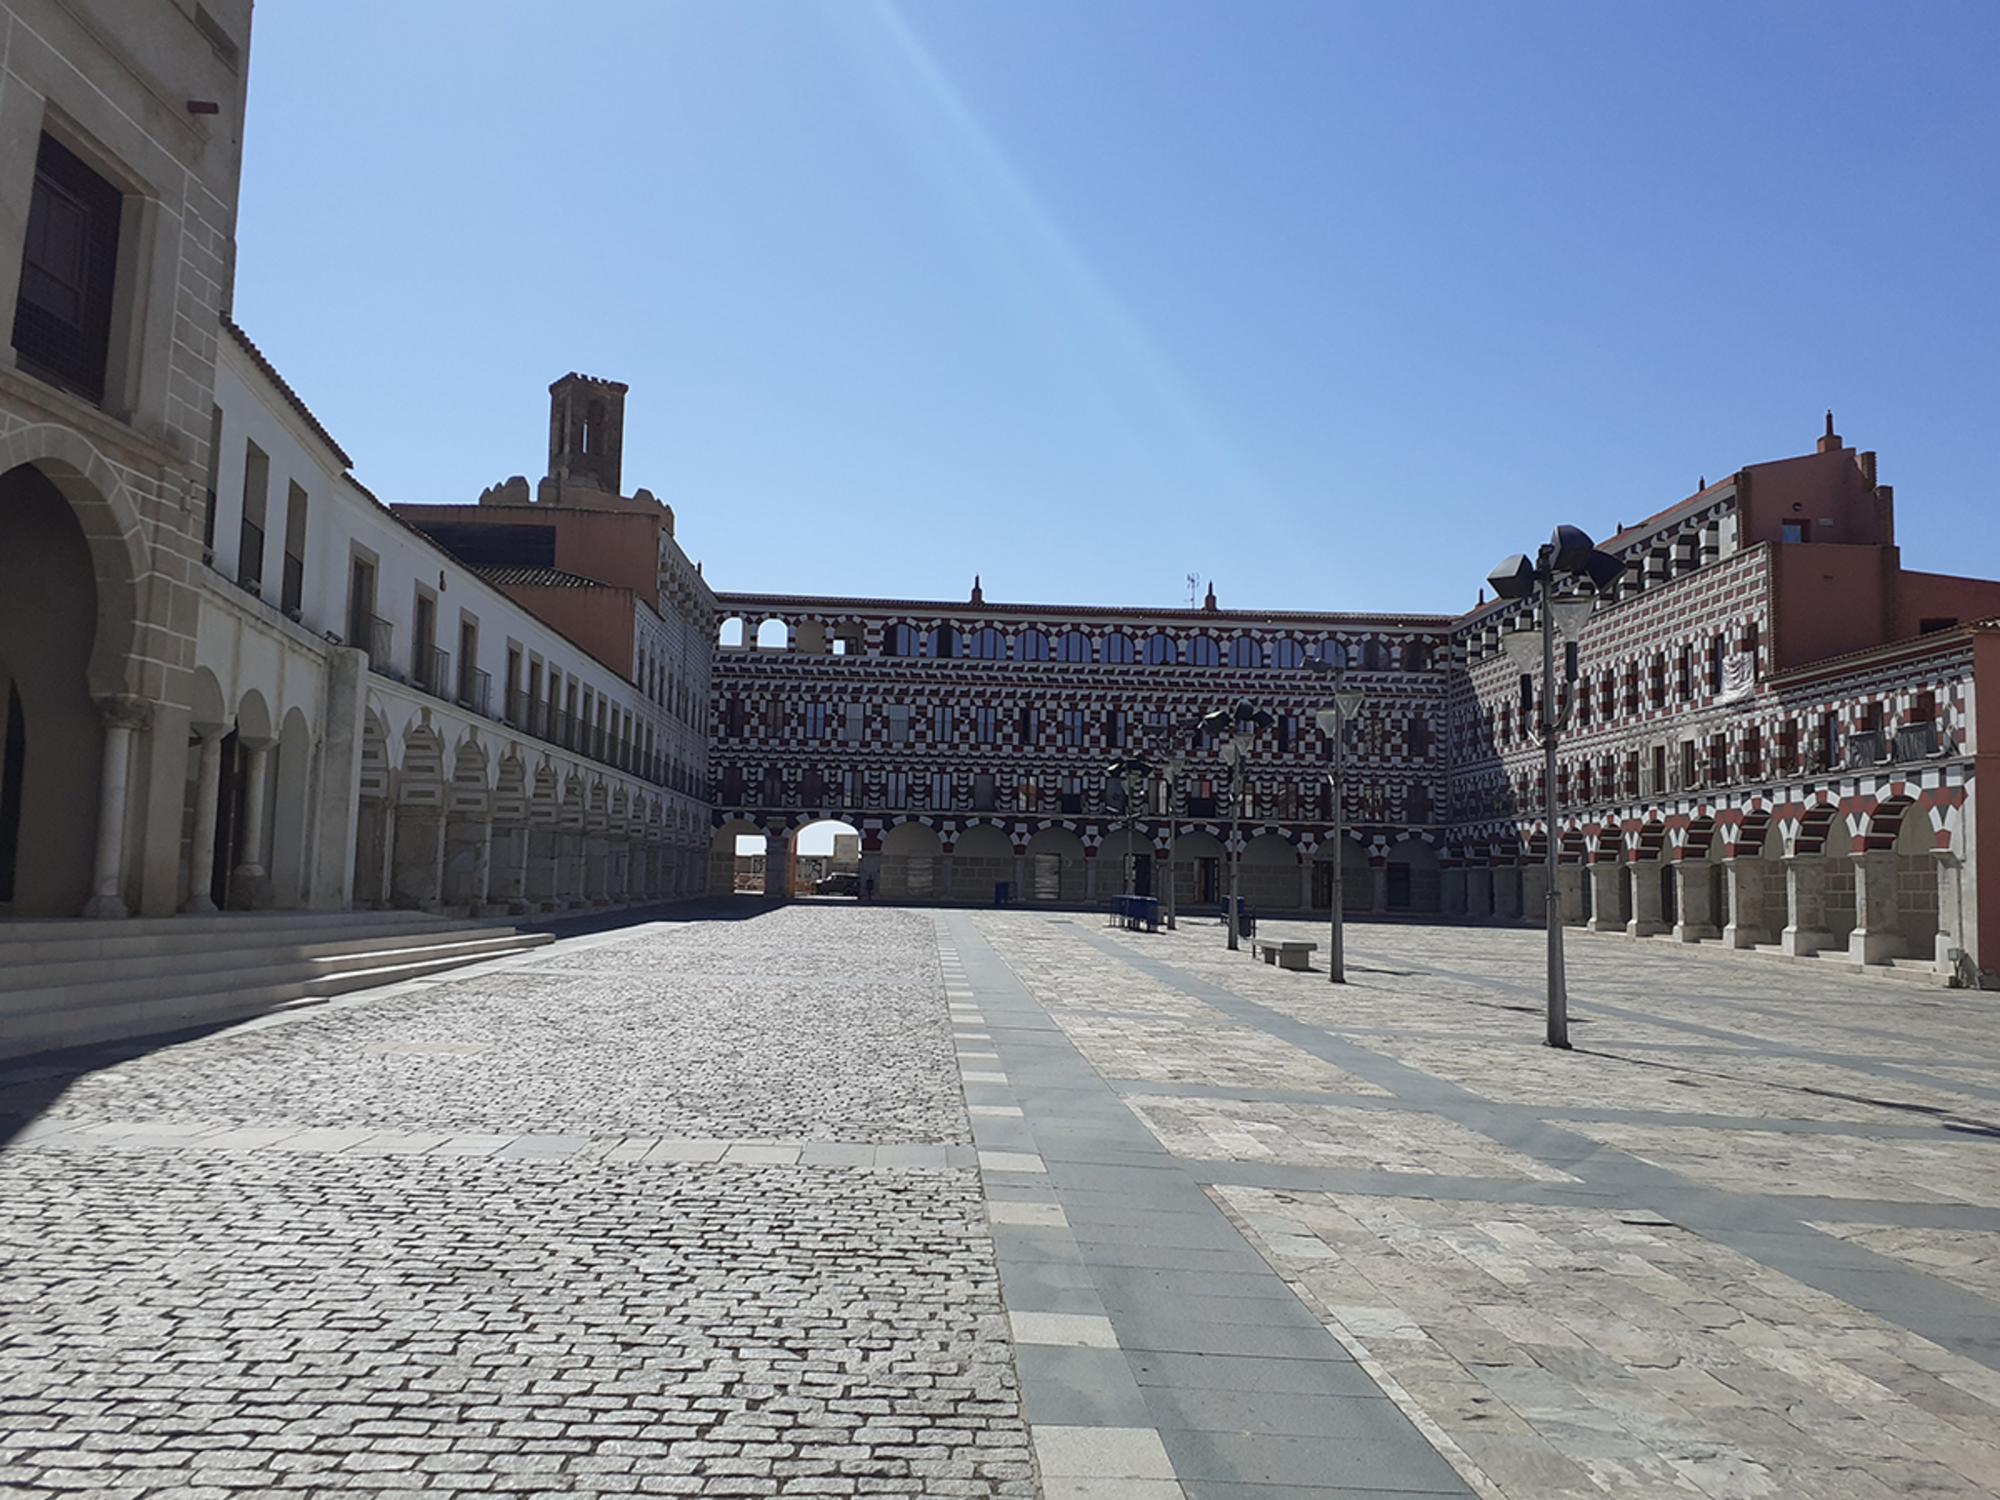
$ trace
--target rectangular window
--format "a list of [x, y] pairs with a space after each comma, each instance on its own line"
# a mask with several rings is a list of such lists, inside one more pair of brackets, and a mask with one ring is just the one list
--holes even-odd
[[931, 737], [933, 743], [946, 744], [951, 741], [953, 733], [953, 713], [952, 706], [948, 704], [938, 704], [933, 707], [931, 714]]
[[1781, 540], [1786, 543], [1800, 543], [1808, 540], [1808, 523], [1803, 521], [1784, 521], [1781, 526]]
[[95, 403], [104, 398], [123, 194], [52, 137], [41, 136], [28, 210], [12, 336], [22, 369]]
[[460, 703], [484, 711], [485, 705], [477, 700], [482, 696], [478, 679], [485, 675], [477, 670], [477, 621], [471, 618], [462, 616], [459, 636], [458, 699]]
[[429, 596], [419, 592], [415, 602], [411, 668], [413, 679], [419, 686], [431, 687], [432, 676], [435, 635], [435, 603]]
[[936, 809], [949, 809], [953, 804], [952, 783], [950, 773], [942, 771], [935, 771], [930, 774], [930, 805]]
[[991, 705], [977, 705], [975, 709], [975, 736], [978, 743], [989, 745], [995, 743], [997, 736], [997, 710]]
[[908, 743], [910, 736], [910, 709], [904, 705], [890, 705], [887, 709], [888, 734], [889, 742], [893, 744]]
[[375, 571], [371, 561], [356, 555], [351, 559], [347, 633], [347, 644], [368, 651], [372, 666], [382, 667], [386, 643], [376, 641], [374, 626], [375, 600]]
[[893, 808], [902, 808], [909, 806], [909, 779], [907, 771], [891, 771], [886, 774], [886, 806]]
[[246, 442], [246, 449], [237, 577], [238, 585], [254, 593], [261, 594], [269, 466], [268, 456], [253, 442]]
[[302, 487], [294, 482], [289, 484], [281, 598], [281, 607], [287, 615], [297, 619], [302, 609], [308, 505], [308, 496]]
[[1084, 711], [1080, 708], [1068, 708], [1063, 711], [1063, 743], [1070, 747], [1080, 747], [1084, 744], [1085, 718]]
[[808, 703], [804, 709], [804, 736], [809, 739], [820, 739], [825, 737], [826, 718], [825, 705], [818, 703]]
[[204, 564], [213, 564], [215, 534], [217, 517], [223, 417], [219, 405], [211, 410], [211, 417], [202, 542]]

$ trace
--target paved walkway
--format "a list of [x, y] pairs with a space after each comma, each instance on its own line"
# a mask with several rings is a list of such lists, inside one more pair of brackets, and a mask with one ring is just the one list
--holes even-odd
[[1992, 999], [1583, 936], [1572, 943], [1577, 1052], [1539, 1047], [1539, 938], [1517, 931], [1357, 926], [1349, 987], [1227, 954], [1212, 923], [1155, 936], [1109, 932], [1087, 915], [738, 906], [750, 919], [651, 923], [91, 1068], [0, 1073], [0, 1112], [33, 1120], [0, 1153], [0, 1490], [139, 1496], [316, 1493], [1061, 1496], [1084, 1500], [1479, 1494], [1491, 1498], [2000, 1496], [2000, 1036]]

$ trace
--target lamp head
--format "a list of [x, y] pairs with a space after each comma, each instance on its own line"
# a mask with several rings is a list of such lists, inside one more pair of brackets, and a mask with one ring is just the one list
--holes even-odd
[[1579, 572], [1584, 570], [1590, 555], [1595, 549], [1591, 537], [1579, 528], [1567, 524], [1555, 527], [1550, 539], [1551, 565], [1557, 572]]
[[1514, 554], [1506, 559], [1488, 575], [1488, 582], [1498, 598], [1515, 599], [1527, 597], [1533, 591], [1535, 584], [1535, 569], [1533, 564], [1524, 554]]
[[1625, 571], [1625, 565], [1622, 560], [1600, 549], [1593, 549], [1585, 561], [1581, 571], [1589, 578], [1595, 590], [1602, 592], [1609, 588]]

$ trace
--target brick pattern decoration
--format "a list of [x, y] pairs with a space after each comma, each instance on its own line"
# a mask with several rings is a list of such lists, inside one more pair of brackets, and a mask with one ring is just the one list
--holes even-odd
[[[1433, 841], [1444, 787], [1445, 628], [1439, 618], [1067, 610], [721, 594], [717, 606], [754, 642], [766, 621], [783, 620], [788, 648], [726, 647], [716, 654], [711, 758], [717, 826], [748, 824], [779, 833], [829, 815], [854, 822], [872, 849], [886, 830], [908, 820], [938, 829], [947, 845], [966, 826], [999, 826], [1020, 850], [1043, 828], [1070, 829], [1092, 850], [1123, 821], [1105, 782], [1108, 761], [1135, 751], [1163, 757], [1179, 725], [1244, 699], [1277, 716], [1253, 749], [1244, 839], [1269, 830], [1310, 852], [1329, 826], [1323, 791], [1329, 744], [1313, 722], [1329, 691], [1303, 664], [1331, 640], [1354, 665], [1346, 680], [1368, 696], [1350, 739], [1347, 817], [1363, 843], [1386, 845], [1415, 833]], [[1178, 827], [1226, 832], [1226, 771], [1214, 747], [1190, 752]], [[996, 655], [935, 655], [938, 628], [948, 623], [957, 633], [952, 649]], [[811, 648], [842, 638], [854, 646], [847, 655]], [[1148, 664], [1168, 648], [1177, 660]]]

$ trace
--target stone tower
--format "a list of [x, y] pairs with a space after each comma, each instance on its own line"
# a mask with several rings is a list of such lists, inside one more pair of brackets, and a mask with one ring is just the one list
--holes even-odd
[[596, 489], [615, 497], [621, 493], [623, 408], [628, 385], [571, 372], [550, 385], [551, 403], [548, 476], [560, 483]]

